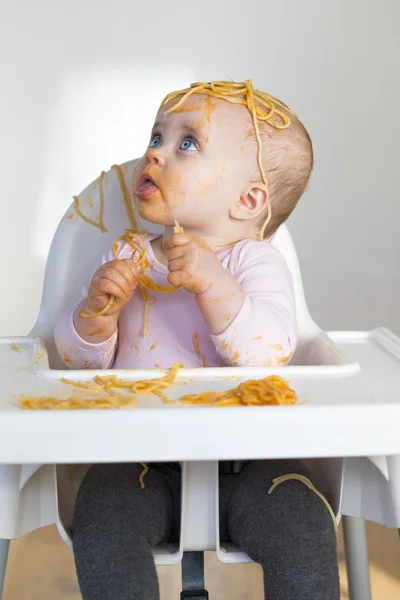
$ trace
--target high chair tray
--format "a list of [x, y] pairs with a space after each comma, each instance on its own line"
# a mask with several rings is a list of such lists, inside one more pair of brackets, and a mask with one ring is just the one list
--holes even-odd
[[368, 332], [338, 332], [320, 335], [315, 347], [324, 360], [313, 357], [316, 364], [303, 366], [247, 368], [195, 369], [179, 371], [176, 385], [168, 391], [170, 398], [175, 399], [189, 393], [226, 390], [249, 378], [262, 378], [274, 373], [286, 377], [299, 396], [300, 404], [294, 406], [236, 407], [215, 408], [207, 406], [167, 405], [154, 396], [142, 397], [137, 409], [62, 411], [24, 411], [17, 406], [20, 396], [50, 396], [62, 399], [71, 395], [71, 387], [59, 381], [62, 376], [77, 381], [90, 380], [96, 374], [113, 374], [125, 379], [134, 380], [159, 377], [164, 371], [117, 370], [107, 371], [58, 371], [49, 369], [46, 348], [39, 338], [0, 338], [0, 463], [6, 464], [135, 461], [217, 460], [230, 459], [396, 455], [400, 453], [400, 339], [385, 328]]

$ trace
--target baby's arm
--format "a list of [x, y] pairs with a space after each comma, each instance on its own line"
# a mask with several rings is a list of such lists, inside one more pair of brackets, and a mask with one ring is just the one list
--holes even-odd
[[296, 325], [294, 296], [291, 276], [283, 256], [268, 244], [245, 242], [234, 249], [235, 277], [223, 267], [217, 256], [202, 241], [179, 235], [173, 238], [168, 254], [170, 274], [169, 279], [172, 284], [182, 285], [186, 290], [196, 295], [197, 303], [208, 327], [217, 350], [226, 364], [259, 366], [283, 364], [289, 359], [295, 348], [296, 342]]
[[256, 244], [245, 244], [240, 247], [237, 258], [238, 263], [235, 279], [244, 291], [244, 301], [241, 309], [223, 332], [212, 337], [218, 352], [226, 364], [238, 366], [267, 366], [284, 365], [291, 357], [295, 349], [297, 340], [295, 304], [292, 277], [284, 258], [278, 251], [268, 244], [260, 242]]
[[245, 300], [245, 294], [243, 288], [227, 270], [223, 268], [221, 262], [212, 250], [200, 239], [184, 234], [176, 234], [166, 245], [168, 256], [168, 266], [170, 273], [168, 280], [173, 285], [181, 286], [186, 290], [196, 296], [196, 300], [211, 334], [217, 335], [223, 332], [234, 319], [239, 312]]
[[[60, 356], [69, 368], [98, 368], [103, 369], [111, 366], [114, 358], [118, 335], [117, 328], [120, 311], [130, 300], [136, 288], [138, 281], [138, 270], [133, 260], [109, 260], [113, 253], [107, 253], [104, 264], [93, 275], [89, 288], [84, 290], [83, 299], [76, 304], [60, 317], [57, 322], [54, 334], [55, 342]], [[89, 314], [101, 312], [107, 304], [112, 294], [114, 301], [105, 314], [94, 317], [84, 318], [81, 313]]]

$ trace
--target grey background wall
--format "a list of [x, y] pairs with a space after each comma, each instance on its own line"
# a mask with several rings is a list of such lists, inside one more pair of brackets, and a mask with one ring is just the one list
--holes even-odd
[[1, 284], [0, 335], [26, 334], [33, 325], [38, 312], [46, 258], [56, 225], [75, 195], [104, 169], [143, 153], [154, 115], [163, 94], [196, 80], [253, 78], [256, 86], [284, 99], [302, 118], [313, 137], [316, 159], [310, 188], [289, 223], [298, 249], [310, 308], [316, 320], [326, 329], [368, 328], [386, 324], [400, 335], [400, 235], [400, 201], [398, 189], [400, 122], [398, 112], [400, 101], [400, 3], [396, 0], [283, 0], [273, 3], [268, 0], [186, 2], [151, 2], [75, 0], [0, 1], [0, 151], [1, 213], [0, 226]]

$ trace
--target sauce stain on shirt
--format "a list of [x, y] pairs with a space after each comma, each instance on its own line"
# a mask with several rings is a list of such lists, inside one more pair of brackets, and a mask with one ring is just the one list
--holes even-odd
[[192, 341], [194, 350], [195, 350], [197, 356], [202, 364], [202, 367], [205, 368], [208, 366], [207, 363], [206, 356], [202, 353], [200, 345], [199, 335], [196, 331], [192, 336]]

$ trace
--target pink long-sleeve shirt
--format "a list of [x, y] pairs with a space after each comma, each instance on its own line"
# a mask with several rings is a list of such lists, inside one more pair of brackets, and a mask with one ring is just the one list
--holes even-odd
[[[73, 317], [76, 306], [87, 296], [87, 287], [82, 292], [82, 297], [66, 312], [60, 316], [55, 327], [54, 338], [59, 353], [67, 366], [74, 369], [139, 368], [168, 368], [177, 362], [182, 362], [186, 368], [226, 366], [271, 366], [287, 363], [296, 346], [296, 319], [292, 277], [283, 256], [271, 244], [245, 239], [232, 248], [218, 255], [224, 268], [228, 270], [241, 285], [245, 293], [245, 302], [237, 315], [222, 334], [212, 335], [207, 328], [194, 296], [182, 289], [167, 294], [150, 291], [149, 330], [147, 335], [143, 336], [144, 314], [144, 301], [138, 287], [129, 303], [121, 310], [117, 331], [108, 340], [100, 343], [91, 343], [82, 339], [75, 329]], [[155, 258], [150, 242], [158, 236], [150, 235], [145, 239], [149, 260], [148, 274], [157, 285], [168, 286], [168, 269]], [[135, 258], [132, 249], [126, 242], [119, 245], [119, 258]], [[114, 254], [112, 249], [104, 255], [99, 266], [114, 259]]]

